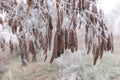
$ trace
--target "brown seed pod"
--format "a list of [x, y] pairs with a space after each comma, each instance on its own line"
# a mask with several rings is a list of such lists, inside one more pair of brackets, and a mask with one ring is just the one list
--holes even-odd
[[56, 7], [58, 10], [60, 2], [59, 0], [56, 0]]
[[62, 48], [61, 53], [63, 54], [64, 53], [65, 41], [65, 31], [66, 30], [62, 29], [62, 35], [63, 33], [62, 38]]
[[65, 27], [65, 49], [69, 48], [68, 47], [68, 31]]
[[76, 15], [74, 15], [73, 20], [73, 26], [75, 30], [77, 26], [77, 22], [76, 17], [77, 19]]
[[67, 0], [66, 2], [67, 4], [67, 8], [66, 6], [67, 10], [66, 8], [66, 13], [69, 14], [70, 6], [70, 1], [72, 0]]
[[27, 0], [28, 9], [29, 8], [30, 8], [32, 4], [32, 0]]
[[82, 12], [82, 0], [79, 0], [78, 7], [80, 12], [81, 10]]
[[111, 52], [115, 51], [114, 50], [113, 38], [113, 34], [111, 32], [111, 46], [112, 44]]
[[29, 40], [29, 51], [33, 54], [35, 54], [35, 49], [34, 44], [32, 40]]
[[57, 42], [58, 42], [57, 46], [58, 44], [57, 49], [57, 57], [61, 57], [60, 56], [62, 52], [62, 46], [63, 48], [62, 43], [62, 38], [63, 34], [62, 30], [57, 31], [58, 33], [57, 32], [58, 37], [57, 35]]
[[48, 21], [49, 19], [49, 24], [47, 32], [48, 42], [49, 50], [51, 50], [51, 46], [52, 38], [52, 32], [53, 28], [52, 21], [52, 17], [50, 15], [49, 17]]
[[48, 21], [49, 19], [49, 27], [52, 31], [53, 27], [52, 22], [52, 17], [50, 15]]
[[95, 51], [93, 54], [94, 61], [94, 65], [95, 65], [97, 60], [99, 56], [99, 47], [97, 47], [96, 46]]
[[57, 33], [56, 31], [54, 39], [53, 52], [50, 62], [51, 64], [53, 61], [55, 57], [56, 59], [57, 55], [57, 45], [58, 47], [57, 43], [58, 45], [57, 37]]
[[[72, 36], [72, 30], [70, 29], [68, 33], [68, 37], [70, 38], [68, 39], [68, 49], [71, 49], [72, 46], [71, 46], [71, 42], [72, 42], [71, 36]], [[72, 38], [73, 38], [73, 37]]]
[[61, 27], [63, 23], [63, 13], [62, 9], [60, 9], [59, 16]]
[[37, 39], [38, 34], [38, 30], [34, 28], [32, 30], [35, 37]]
[[74, 28], [74, 46], [76, 52], [78, 49], [78, 42], [76, 30]]
[[85, 33], [85, 45], [87, 49], [88, 46], [88, 33]]
[[61, 19], [60, 21], [59, 15], [59, 11], [58, 13], [58, 17], [56, 25], [57, 23], [57, 30], [59, 30], [61, 26], [60, 23]]
[[41, 46], [42, 48], [45, 52], [44, 53], [46, 52], [47, 46], [47, 36], [45, 34], [42, 38]]
[[43, 43], [42, 42], [43, 38], [43, 34], [40, 30], [39, 37], [39, 43], [42, 45], [40, 46], [41, 48]]
[[43, 8], [44, 4], [44, 0], [40, 0], [40, 4]]
[[74, 51], [74, 46], [75, 42], [74, 37], [75, 35], [73, 29], [70, 29], [69, 36], [69, 41], [68, 45], [69, 43], [68, 49], [71, 49], [72, 54]]
[[76, 0], [73, 0], [72, 9], [73, 10], [77, 9], [76, 8]]
[[48, 39], [46, 34], [43, 38], [45, 38], [42, 40], [44, 40], [42, 45], [43, 47], [44, 53], [42, 54], [46, 56], [45, 57], [44, 61], [46, 61], [47, 57], [48, 44]]
[[84, 7], [85, 1], [86, 0], [82, 0], [82, 10], [85, 10], [85, 5]]
[[17, 1], [15, 0], [14, 0], [14, 4], [17, 5]]
[[90, 2], [86, 0], [84, 4], [85, 8], [85, 9], [89, 10], [90, 4]]
[[3, 21], [1, 17], [0, 18], [0, 24], [3, 25]]
[[51, 50], [51, 46], [52, 38], [52, 29], [51, 31], [48, 27], [48, 34], [47, 32], [48, 42], [49, 50]]
[[87, 48], [87, 53], [88, 55], [91, 49], [91, 42], [89, 41], [90, 42], [86, 45], [88, 45]]
[[111, 50], [112, 46], [111, 48], [111, 37], [109, 33], [109, 36], [107, 40], [107, 51]]
[[102, 40], [100, 48], [100, 60], [102, 57], [104, 52], [104, 48], [105, 42], [104, 44], [104, 39], [102, 37]]
[[12, 55], [13, 51], [13, 44], [10, 39], [9, 44], [10, 52]]
[[17, 20], [15, 19], [13, 23], [12, 30], [13, 34], [17, 32]]
[[97, 6], [96, 5], [92, 5], [92, 12], [97, 14]]
[[29, 63], [29, 56], [27, 51], [25, 54], [25, 58]]
[[20, 25], [19, 32], [23, 31], [23, 27], [21, 26]]

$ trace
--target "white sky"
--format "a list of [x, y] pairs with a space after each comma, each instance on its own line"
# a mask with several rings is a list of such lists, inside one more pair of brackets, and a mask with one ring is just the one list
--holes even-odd
[[100, 5], [104, 12], [107, 13], [111, 12], [117, 5], [119, 2], [120, 4], [120, 0], [99, 0]]
[[112, 32], [116, 34], [120, 34], [120, 0], [99, 0], [100, 7], [101, 7], [104, 13], [106, 18], [107, 18], [108, 22], [109, 30], [110, 28]]

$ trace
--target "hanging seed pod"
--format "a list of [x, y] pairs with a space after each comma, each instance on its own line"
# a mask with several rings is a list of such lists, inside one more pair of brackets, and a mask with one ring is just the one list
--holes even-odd
[[[56, 24], [57, 24], [57, 30], [60, 30], [61, 25], [60, 25], [60, 18], [59, 18], [59, 14], [58, 15], [57, 23]], [[58, 12], [59, 13], [59, 12]]]
[[76, 0], [73, 0], [72, 9], [72, 10], [76, 10]]
[[75, 45], [74, 37], [74, 35], [75, 37], [74, 32], [72, 28], [69, 33], [69, 47], [67, 48], [71, 49], [72, 54], [74, 51], [74, 43]]
[[65, 41], [65, 31], [66, 30], [62, 29], [62, 48], [61, 53], [63, 54], [64, 53]]
[[85, 33], [85, 45], [87, 49], [88, 43], [88, 33]]
[[17, 1], [15, 0], [14, 0], [14, 4], [17, 5]]
[[35, 28], [32, 29], [34, 36], [36, 36]]
[[86, 24], [85, 31], [85, 43], [86, 49], [88, 46], [88, 32], [89, 26], [90, 25]]
[[76, 30], [74, 30], [74, 36], [75, 34], [74, 39], [75, 43], [74, 44], [75, 51], [79, 50], [78, 49], [78, 42]]
[[92, 15], [90, 15], [90, 19], [93, 24], [95, 25], [96, 24], [95, 21], [95, 17]]
[[49, 27], [52, 31], [53, 27], [52, 22], [52, 17], [50, 15], [48, 21], [49, 19]]
[[37, 39], [38, 34], [38, 30], [34, 28], [32, 30], [35, 37]]
[[111, 52], [115, 51], [114, 50], [113, 38], [113, 34], [111, 32], [111, 43], [112, 47]]
[[58, 47], [57, 43], [58, 45], [57, 37], [57, 33], [56, 31], [54, 39], [53, 52], [50, 62], [51, 64], [53, 61], [55, 57], [56, 59], [57, 55], [57, 45]]
[[14, 20], [13, 27], [12, 25], [12, 30], [13, 34], [17, 32], [17, 20]]
[[102, 34], [101, 32], [102, 38], [102, 42], [103, 46], [102, 44], [104, 50], [107, 51], [107, 44], [105, 39], [106, 39], [105, 33], [103, 29], [102, 30]]
[[57, 46], [57, 57], [61, 57], [60, 56], [62, 52], [62, 46], [63, 48], [62, 43], [62, 38], [63, 34], [62, 30], [57, 31], [58, 33], [57, 40], [58, 44], [56, 44], [60, 46]]
[[63, 21], [63, 13], [62, 8], [59, 13], [60, 24], [62, 27]]
[[43, 8], [44, 4], [44, 0], [40, 0], [40, 4]]
[[28, 5], [27, 11], [27, 15], [29, 12], [30, 8], [32, 5], [32, 0], [26, 0], [27, 2], [27, 7]]
[[29, 50], [33, 55], [35, 51], [35, 49], [34, 44], [32, 40], [29, 40]]
[[109, 36], [107, 40], [107, 51], [111, 50], [111, 37], [109, 33]]
[[82, 0], [79, 0], [78, 7], [80, 12], [81, 10], [82, 12]]
[[87, 53], [88, 55], [91, 49], [91, 41], [89, 40], [87, 45], [86, 43], [87, 47]]
[[68, 32], [68, 49], [71, 49], [71, 32], [72, 34], [71, 30], [71, 28]]
[[3, 21], [1, 17], [0, 18], [0, 24], [3, 25]]
[[4, 37], [1, 41], [1, 44], [2, 52], [6, 51], [5, 50], [5, 40]]
[[20, 25], [19, 32], [23, 31], [23, 27], [21, 26]]
[[42, 42], [42, 45], [41, 45], [44, 52], [43, 54], [46, 52], [47, 48], [47, 36], [43, 36], [41, 44]]
[[41, 48], [43, 43], [42, 42], [43, 38], [43, 34], [40, 30], [39, 37], [39, 43], [41, 44], [40, 46]]
[[75, 30], [77, 26], [77, 22], [76, 17], [77, 19], [76, 15], [74, 15], [73, 20], [73, 26]]
[[52, 17], [50, 15], [49, 17], [48, 21], [49, 19], [49, 24], [47, 34], [49, 47], [49, 50], [51, 50], [51, 46], [52, 38], [52, 32], [53, 28], [52, 21]]
[[8, 24], [11, 28], [13, 20], [13, 19], [12, 18], [8, 20]]
[[70, 1], [72, 0], [67, 0], [66, 4], [67, 2], [67, 6], [66, 13], [69, 14], [70, 6]]
[[27, 51], [25, 54], [25, 58], [29, 63], [29, 56]]
[[44, 39], [45, 41], [44, 47], [45, 45], [44, 53], [42, 53], [46, 56], [45, 57], [44, 61], [46, 61], [47, 57], [47, 52], [48, 48], [47, 44], [48, 46], [48, 41], [47, 34]]
[[56, 7], [58, 10], [60, 2], [59, 0], [56, 0]]
[[84, 4], [85, 8], [85, 9], [89, 10], [90, 4], [90, 2], [86, 0]]
[[97, 46], [94, 53], [93, 52], [94, 61], [94, 65], [95, 65], [97, 60], [99, 56], [99, 48]]
[[9, 44], [10, 52], [12, 55], [13, 51], [13, 44], [10, 39]]
[[97, 14], [97, 6], [96, 5], [92, 5], [92, 12]]
[[32, 0], [27, 0], [28, 9], [29, 8], [30, 8], [32, 4]]
[[48, 30], [48, 34], [47, 32], [48, 42], [49, 50], [51, 50], [51, 46], [52, 38], [52, 29], [51, 31], [49, 27]]
[[104, 39], [102, 37], [102, 40], [100, 48], [100, 60], [102, 57], [104, 52], [104, 48], [105, 42], [104, 44]]
[[82, 10], [85, 10], [85, 5], [84, 7], [85, 1], [86, 0], [82, 0]]
[[65, 27], [65, 49], [69, 48], [68, 47], [68, 31]]
[[92, 2], [95, 2], [97, 0], [92, 0]]

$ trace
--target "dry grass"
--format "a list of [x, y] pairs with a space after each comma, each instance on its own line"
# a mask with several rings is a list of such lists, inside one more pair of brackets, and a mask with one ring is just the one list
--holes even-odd
[[77, 52], [72, 54], [68, 51], [59, 58], [57, 59], [51, 64], [48, 63], [49, 59], [48, 61], [44, 63], [43, 60], [43, 56], [42, 58], [40, 53], [38, 56], [39, 60], [35, 63], [30, 63], [26, 66], [21, 66], [20, 58], [13, 56], [15, 55], [5, 54], [9, 52], [9, 51], [4, 53], [4, 56], [2, 52], [0, 55], [0, 66], [3, 66], [1, 67], [0, 68], [0, 80], [120, 80], [120, 48], [120, 42], [119, 40], [120, 36], [116, 36], [114, 41], [115, 45], [115, 49], [113, 54], [107, 53], [105, 53], [105, 54], [101, 60], [98, 60], [97, 64], [94, 66], [93, 66], [92, 54], [86, 55], [85, 51], [82, 50], [83, 48], [84, 47], [79, 47], [80, 49], [80, 51]]

